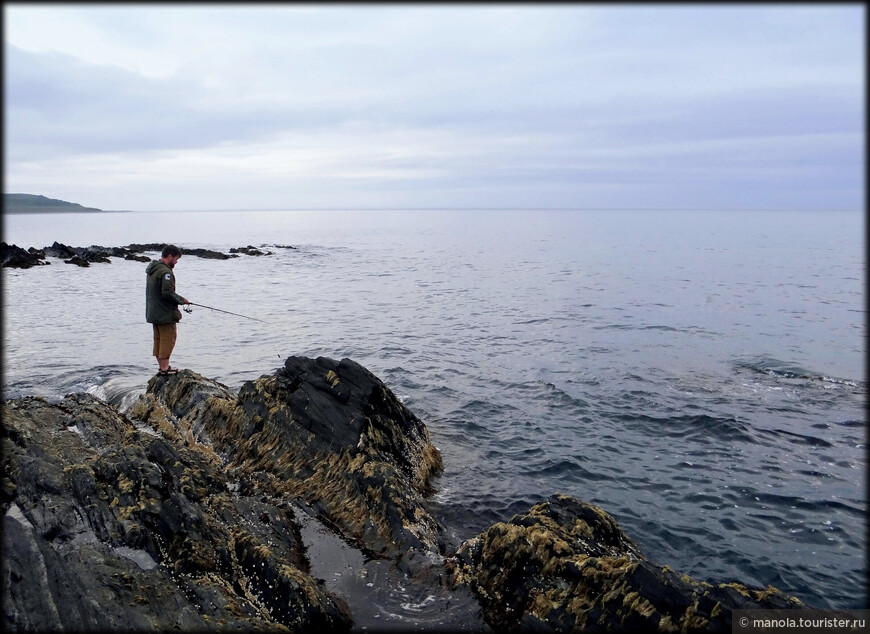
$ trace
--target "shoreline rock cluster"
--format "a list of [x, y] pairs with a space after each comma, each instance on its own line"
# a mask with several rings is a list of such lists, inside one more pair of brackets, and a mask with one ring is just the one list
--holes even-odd
[[412, 578], [434, 580], [450, 592], [472, 594], [480, 604], [480, 630], [561, 632], [576, 631], [637, 631], [730, 632], [732, 609], [804, 607], [799, 600], [772, 589], [700, 582], [649, 561], [605, 510], [559, 494], [455, 547], [445, 536], [450, 532], [430, 514], [428, 501], [444, 465], [424, 423], [401, 403], [383, 382], [355, 361], [290, 357], [277, 372], [245, 383], [238, 392], [189, 370], [150, 380], [145, 394], [125, 413], [89, 394], [71, 394], [56, 404], [35, 396], [2, 403], [3, 609], [5, 626], [14, 630], [245, 629], [279, 631], [349, 631], [355, 624], [349, 601], [311, 575], [311, 562], [300, 536], [300, 509], [308, 509], [325, 525], [371, 558], [389, 562]]
[[[150, 252], [161, 252], [165, 243], [132, 244], [122, 247], [106, 247], [94, 245], [86, 247], [72, 247], [55, 241], [52, 245], [41, 249], [30, 247], [26, 250], [14, 244], [0, 243], [0, 260], [2, 267], [23, 269], [50, 264], [46, 259], [50, 257], [62, 259], [66, 264], [72, 264], [82, 267], [88, 267], [92, 263], [110, 263], [112, 258], [147, 262], [152, 259], [142, 254]], [[255, 256], [274, 255], [273, 251], [264, 251], [252, 245], [248, 245], [244, 247], [231, 248], [228, 253], [207, 249], [181, 247], [184, 254], [202, 258], [223, 260], [240, 257], [240, 254]], [[274, 248], [295, 249], [295, 247], [287, 245], [274, 245]]]

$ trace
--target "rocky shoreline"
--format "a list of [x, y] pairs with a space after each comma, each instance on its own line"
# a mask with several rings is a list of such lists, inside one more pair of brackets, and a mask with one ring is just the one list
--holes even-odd
[[89, 394], [72, 394], [55, 403], [36, 396], [3, 402], [3, 610], [5, 627], [14, 630], [190, 630], [351, 631], [364, 609], [314, 575], [318, 566], [301, 535], [313, 519], [372, 561], [455, 598], [464, 611], [452, 621], [447, 614], [446, 629], [486, 631], [634, 631], [731, 632], [731, 610], [753, 608], [802, 608], [801, 602], [773, 588], [751, 588], [739, 583], [709, 584], [649, 561], [606, 511], [568, 496], [556, 495], [460, 544], [450, 544], [447, 529], [432, 516], [427, 503], [444, 465], [424, 423], [403, 405], [383, 382], [355, 361], [290, 357], [277, 372], [246, 382], [238, 392], [189, 370], [150, 380], [145, 394], [125, 413]]
[[[51, 264], [46, 258], [61, 258], [65, 263], [87, 268], [92, 263], [110, 263], [112, 258], [148, 262], [152, 259], [142, 254], [152, 252], [159, 253], [166, 244], [161, 243], [133, 244], [121, 247], [106, 247], [94, 245], [86, 247], [72, 247], [55, 241], [52, 245], [39, 249], [32, 247], [25, 249], [14, 244], [10, 245], [5, 242], [0, 243], [0, 266], [8, 268], [27, 268]], [[240, 254], [252, 256], [274, 255], [274, 251], [265, 251], [251, 245], [231, 249], [227, 253], [208, 249], [180, 247], [185, 255], [209, 259], [218, 259], [222, 260], [240, 257]], [[292, 249], [297, 248], [289, 245], [270, 245], [275, 248]]]

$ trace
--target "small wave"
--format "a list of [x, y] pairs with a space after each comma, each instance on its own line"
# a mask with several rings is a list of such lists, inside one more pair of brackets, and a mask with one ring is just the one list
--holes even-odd
[[864, 389], [867, 386], [864, 382], [825, 376], [812, 377], [820, 381], [825, 382], [852, 387]]
[[86, 392], [95, 387], [112, 381], [126, 378], [129, 382], [130, 377], [136, 376], [136, 381], [141, 381], [143, 369], [137, 366], [123, 365], [108, 365], [106, 366], [96, 366], [70, 370], [58, 373], [58, 388], [66, 393], [81, 392]]
[[502, 452], [505, 456], [517, 461], [527, 461], [532, 459], [541, 457], [546, 454], [545, 450], [540, 447], [526, 447], [528, 448], [509, 449]]
[[854, 428], [861, 428], [866, 426], [866, 420], [848, 420], [837, 424], [845, 427]]
[[829, 500], [819, 499], [808, 499], [801, 496], [778, 494], [763, 490], [757, 490], [751, 487], [746, 487], [739, 490], [732, 490], [722, 494], [723, 499], [729, 500], [733, 503], [748, 504], [752, 501], [756, 505], [770, 508], [777, 510], [777, 520], [803, 519], [806, 512], [820, 513], [824, 514], [826, 510], [843, 513], [862, 520], [867, 515], [863, 503], [845, 499], [833, 499]]
[[624, 324], [607, 324], [605, 325], [593, 326], [592, 329], [597, 330], [632, 330], [636, 327], [630, 325]]
[[767, 357], [759, 357], [753, 359], [734, 362], [734, 367], [738, 370], [745, 370], [779, 379], [793, 380], [816, 381], [841, 386], [866, 389], [866, 382], [835, 377], [811, 371], [797, 365], [791, 364]]
[[541, 462], [539, 466], [530, 466], [526, 469], [518, 471], [522, 474], [534, 476], [570, 476], [571, 481], [608, 481], [612, 476], [595, 473], [579, 465], [575, 459], [569, 458], [564, 458], [559, 460], [549, 459]]
[[570, 408], [568, 411], [580, 412], [585, 411], [589, 408], [589, 403], [581, 398], [573, 396], [549, 381], [537, 381], [535, 387], [543, 389], [544, 394], [538, 398], [544, 398], [550, 406], [561, 409]]
[[131, 386], [128, 380], [117, 380], [111, 379], [102, 384], [93, 386], [85, 390], [89, 393], [113, 405], [121, 412], [125, 412], [138, 400], [139, 396], [145, 393], [145, 387], [139, 384]]
[[591, 327], [596, 330], [613, 330], [628, 331], [632, 330], [643, 331], [656, 331], [682, 333], [715, 334], [710, 331], [694, 326], [684, 327], [678, 327], [658, 324], [648, 325], [616, 324], [605, 324]]
[[659, 417], [644, 414], [622, 413], [611, 416], [617, 420], [638, 424], [650, 432], [662, 433], [667, 437], [712, 439], [717, 438], [723, 440], [753, 442], [748, 425], [731, 416], [725, 417], [718, 417], [705, 414]]
[[825, 447], [829, 448], [835, 446], [823, 439], [817, 437], [779, 429], [759, 429], [758, 432], [765, 435], [785, 437], [785, 440], [793, 443], [819, 447]]
[[383, 346], [378, 350], [376, 354], [379, 358], [386, 359], [396, 357], [401, 357], [405, 358], [411, 355], [413, 353], [410, 349], [398, 346]]
[[733, 365], [738, 369], [745, 370], [774, 377], [788, 379], [813, 378], [809, 371], [799, 366], [793, 365], [770, 358], [764, 357], [737, 362]]

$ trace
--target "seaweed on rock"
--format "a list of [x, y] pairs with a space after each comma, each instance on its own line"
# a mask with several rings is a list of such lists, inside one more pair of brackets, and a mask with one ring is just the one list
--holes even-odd
[[611, 516], [599, 508], [562, 494], [553, 497], [463, 543], [448, 565], [454, 585], [468, 586], [484, 606], [484, 619], [498, 631], [611, 632], [659, 631], [664, 632], [732, 632], [731, 610], [757, 608], [772, 609], [805, 607], [795, 598], [783, 594], [774, 588], [751, 590], [739, 584], [710, 585], [648, 561]]
[[[103, 401], [82, 393], [55, 404], [33, 397], [3, 404], [3, 611], [7, 629], [126, 630], [210, 629], [217, 628], [296, 631], [303, 630], [346, 631], [352, 622], [344, 601], [328, 592], [306, 572], [307, 562], [292, 512], [285, 506], [228, 491], [223, 467], [213, 454], [136, 428], [132, 422]], [[267, 524], [258, 519], [266, 511], [272, 519]]]
[[737, 583], [711, 585], [650, 562], [605, 510], [559, 494], [463, 543], [455, 553], [448, 553], [444, 527], [430, 515], [427, 500], [443, 464], [424, 424], [371, 372], [350, 359], [289, 357], [279, 370], [246, 383], [235, 394], [224, 385], [189, 370], [150, 379], [146, 393], [123, 415], [107, 403], [88, 394], [73, 394], [54, 404], [34, 396], [2, 403], [3, 612], [6, 628], [94, 630], [235, 629], [346, 632], [354, 623], [346, 602], [313, 577], [294, 508], [310, 508], [337, 533], [372, 557], [391, 561], [411, 578], [443, 581], [452, 599], [472, 593], [479, 601], [485, 623], [497, 631], [730, 631], [733, 608], [804, 608], [799, 601], [772, 588], [752, 589]]

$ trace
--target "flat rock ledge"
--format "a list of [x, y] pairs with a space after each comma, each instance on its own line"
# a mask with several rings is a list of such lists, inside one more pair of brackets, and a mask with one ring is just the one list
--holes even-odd
[[390, 561], [412, 579], [434, 580], [458, 596], [471, 592], [481, 604], [482, 624], [497, 631], [595, 631], [730, 632], [733, 608], [804, 608], [799, 601], [772, 588], [754, 590], [737, 583], [710, 585], [649, 562], [606, 511], [559, 494], [453, 548], [445, 540], [446, 530], [431, 515], [426, 502], [443, 464], [424, 424], [373, 374], [350, 359], [289, 357], [281, 369], [244, 384], [236, 395], [225, 386], [189, 370], [149, 380], [147, 392], [124, 414], [94, 396], [75, 393], [54, 404], [36, 396], [2, 402], [3, 616], [6, 630], [245, 630], [343, 632], [354, 627], [348, 601], [311, 576], [298, 513], [304, 508], [369, 557]]

